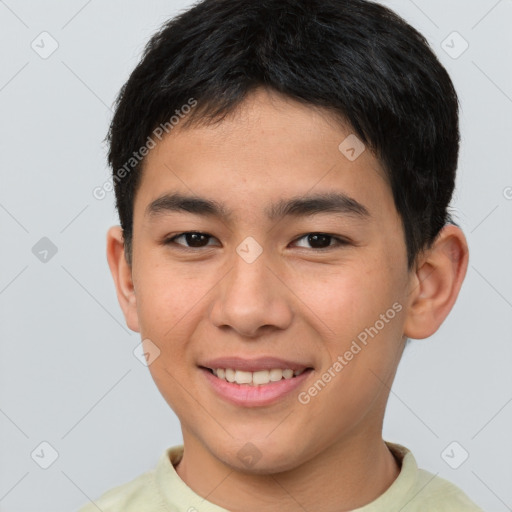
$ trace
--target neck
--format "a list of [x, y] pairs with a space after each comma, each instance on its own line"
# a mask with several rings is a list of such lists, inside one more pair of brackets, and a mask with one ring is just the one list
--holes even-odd
[[279, 507], [280, 512], [295, 512], [305, 510], [315, 510], [325, 512], [338, 512], [354, 510], [371, 502], [385, 492], [397, 477], [401, 468], [379, 434], [371, 442], [365, 434], [340, 441], [291, 470], [265, 475], [241, 472], [219, 460], [194, 437], [183, 432], [185, 451], [182, 459], [176, 468], [178, 475], [192, 490], [209, 501], [233, 512], [270, 512]]

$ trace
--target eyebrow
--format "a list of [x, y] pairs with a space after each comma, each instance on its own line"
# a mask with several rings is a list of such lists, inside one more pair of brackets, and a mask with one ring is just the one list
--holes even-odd
[[[288, 199], [282, 199], [266, 208], [264, 211], [269, 220], [275, 220], [289, 216], [300, 217], [324, 213], [332, 213], [345, 215], [363, 219], [371, 216], [366, 207], [346, 194], [337, 192], [331, 192], [312, 195], [305, 197], [301, 196]], [[163, 195], [150, 203], [146, 208], [145, 214], [150, 217], [154, 217], [171, 212], [188, 212], [196, 215], [220, 217], [229, 221], [233, 219], [233, 214], [222, 204], [214, 200], [195, 196], [190, 196], [177, 193]]]

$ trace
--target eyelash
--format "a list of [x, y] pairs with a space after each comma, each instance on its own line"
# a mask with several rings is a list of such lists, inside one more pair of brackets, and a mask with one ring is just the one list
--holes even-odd
[[[313, 251], [320, 252], [331, 250], [337, 247], [349, 245], [349, 241], [331, 234], [320, 232], [309, 232], [295, 239], [294, 242], [298, 241], [311, 235], [321, 235], [330, 238], [335, 241], [335, 244], [322, 248], [312, 248]], [[169, 245], [173, 244], [179, 246], [180, 250], [192, 252], [196, 252], [210, 246], [198, 247], [196, 248], [184, 246], [175, 242], [176, 239], [189, 234], [196, 234], [205, 236], [210, 239], [215, 238], [207, 233], [196, 231], [190, 231], [188, 232], [184, 232], [163, 240], [163, 245]]]

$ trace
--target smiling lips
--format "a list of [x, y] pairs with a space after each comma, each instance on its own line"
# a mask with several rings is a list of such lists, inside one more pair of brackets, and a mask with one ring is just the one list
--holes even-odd
[[305, 370], [312, 367], [309, 365], [294, 361], [288, 361], [283, 359], [272, 357], [263, 357], [252, 359], [248, 359], [232, 356], [204, 361], [200, 366], [208, 369], [217, 377], [231, 383], [254, 385], [263, 385], [285, 379], [290, 379], [299, 375]]
[[274, 368], [270, 370], [261, 370], [253, 372], [240, 370], [236, 370], [229, 368], [218, 368], [216, 369], [211, 369], [214, 375], [215, 375], [219, 378], [231, 383], [244, 384], [255, 386], [267, 384], [271, 382], [276, 382], [285, 379], [290, 379], [301, 374], [306, 369], [298, 370]]
[[227, 357], [201, 362], [200, 367], [204, 372], [208, 381], [212, 386], [215, 392], [232, 403], [246, 407], [262, 405], [269, 405], [295, 388], [304, 380], [313, 369], [311, 365], [272, 357], [266, 357], [254, 359], [246, 359], [235, 357]]

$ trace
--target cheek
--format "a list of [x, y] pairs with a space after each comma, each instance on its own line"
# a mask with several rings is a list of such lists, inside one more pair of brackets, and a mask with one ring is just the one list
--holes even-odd
[[384, 406], [401, 351], [402, 305], [393, 299], [393, 289], [384, 282], [371, 279], [365, 280], [339, 279], [336, 283], [335, 291], [326, 296], [319, 291], [313, 292], [318, 300], [317, 304], [323, 303], [322, 317], [327, 319], [328, 328], [323, 328], [322, 349], [326, 351], [322, 366], [317, 375], [317, 380], [328, 381], [326, 385], [313, 383], [313, 389], [306, 390], [311, 400], [311, 416], [324, 418], [325, 422], [331, 426], [323, 434], [336, 438], [339, 432], [350, 427], [374, 410]]
[[170, 339], [176, 339], [180, 332], [185, 332], [192, 319], [198, 315], [205, 303], [205, 299], [211, 286], [208, 280], [204, 280], [186, 272], [170, 267], [172, 266], [152, 265], [149, 261], [139, 267], [138, 280], [140, 285], [136, 287], [137, 309], [142, 336], [160, 341], [163, 346], [169, 346]]
[[340, 266], [335, 269], [326, 271], [319, 269], [314, 272], [304, 273], [301, 279], [296, 279], [293, 287], [306, 306], [321, 322], [316, 324], [325, 335], [326, 339], [335, 339], [339, 341], [350, 339], [370, 324], [374, 323], [379, 317], [379, 313], [384, 313], [392, 303], [389, 283], [375, 272], [369, 271], [367, 267]]
[[385, 380], [394, 367], [400, 350], [403, 321], [400, 276], [391, 268], [386, 268], [381, 259], [377, 260], [372, 265], [370, 261], [362, 262], [360, 266], [340, 267], [326, 275], [318, 274], [302, 281], [302, 293], [306, 298], [304, 311], [312, 311], [314, 315], [308, 313], [322, 339], [321, 348], [325, 353], [323, 363], [323, 371], [329, 368], [340, 356], [343, 360], [343, 372], [335, 372], [339, 377], [336, 381], [343, 384], [344, 390], [352, 389], [357, 397], [365, 388], [371, 396], [379, 385], [378, 378], [370, 373], [370, 369]]

